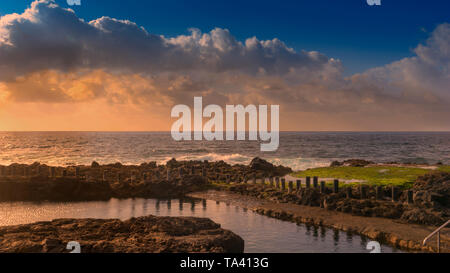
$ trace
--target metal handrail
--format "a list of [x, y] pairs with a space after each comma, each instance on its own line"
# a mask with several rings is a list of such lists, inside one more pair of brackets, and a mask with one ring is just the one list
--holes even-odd
[[439, 254], [440, 252], [440, 231], [448, 225], [450, 224], [450, 220], [438, 228], [429, 235], [424, 239], [423, 244], [425, 246], [428, 240], [432, 238], [433, 236], [437, 234], [437, 249]]

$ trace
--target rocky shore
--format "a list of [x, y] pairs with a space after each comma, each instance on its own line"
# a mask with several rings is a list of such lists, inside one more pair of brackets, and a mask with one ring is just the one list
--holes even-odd
[[223, 190], [227, 190], [231, 192], [254, 197], [278, 203], [286, 203], [323, 208], [327, 210], [342, 212], [360, 216], [396, 219], [409, 223], [439, 226], [446, 222], [450, 217], [450, 173], [442, 172], [435, 172], [418, 178], [412, 190], [401, 191], [394, 187], [370, 187], [365, 185], [353, 186], [348, 186], [344, 188], [334, 188], [326, 187], [323, 183], [320, 187], [317, 183], [307, 187], [285, 189], [267, 184], [237, 184], [222, 187]]
[[[123, 165], [119, 163], [106, 165], [101, 165], [95, 162], [88, 166], [53, 167], [37, 163], [30, 165], [13, 164], [9, 166], [0, 166], [0, 202], [17, 201], [80, 201], [107, 200], [111, 198], [176, 198], [213, 189], [245, 199], [249, 198], [268, 203], [265, 207], [254, 207], [256, 212], [283, 220], [320, 225], [325, 225], [344, 230], [353, 230], [374, 239], [386, 241], [393, 245], [408, 249], [434, 251], [431, 247], [422, 247], [418, 241], [433, 231], [433, 226], [441, 225], [450, 218], [450, 173], [434, 171], [417, 179], [412, 188], [402, 188], [391, 186], [370, 186], [362, 183], [357, 185], [340, 184], [336, 179], [331, 185], [324, 182], [319, 183], [319, 177], [307, 177], [306, 181], [294, 180], [286, 181], [284, 177], [293, 171], [289, 168], [274, 165], [260, 158], [256, 158], [248, 165], [231, 165], [224, 162], [192, 161], [177, 161], [173, 159], [161, 166], [153, 162], [137, 165]], [[101, 227], [119, 220], [67, 220], [72, 223], [64, 224], [66, 220], [55, 220], [57, 221], [26, 226], [27, 228], [45, 231], [46, 226], [53, 227], [57, 230], [68, 225], [81, 225], [85, 233], [81, 233], [79, 238], [89, 237], [89, 231], [99, 237], [103, 245], [108, 245], [110, 251], [126, 251], [127, 247], [119, 248], [125, 239], [119, 239], [117, 246], [110, 246], [106, 242], [116, 238], [102, 238], [90, 225]], [[24, 244], [25, 248], [20, 246], [28, 236], [16, 237], [2, 234], [16, 234], [13, 230], [22, 231], [23, 227], [0, 228], [1, 245], [6, 244], [9, 249], [40, 251], [45, 245], [41, 236]], [[376, 163], [355, 159], [342, 162], [333, 162], [333, 166], [365, 167]], [[354, 218], [377, 225], [378, 229], [368, 228], [365, 224], [353, 226], [346, 225], [341, 218], [354, 222]], [[88, 250], [99, 251], [106, 250], [95, 248], [100, 242], [85, 242]], [[416, 233], [412, 240], [406, 231]], [[314, 211], [314, 213], [305, 215], [303, 211]], [[329, 219], [315, 216], [325, 214]], [[129, 243], [130, 251], [137, 251]], [[15, 249], [14, 241], [21, 242]], [[159, 250], [147, 248], [145, 252]], [[201, 193], [195, 197], [205, 198]], [[64, 239], [58, 237], [53, 242]], [[10, 242], [4, 238], [12, 238]], [[189, 251], [197, 251], [197, 247]], [[391, 225], [396, 227], [393, 231]]]
[[79, 242], [81, 253], [242, 253], [244, 249], [244, 242], [242, 238], [228, 230], [221, 229], [219, 225], [209, 219], [185, 217], [165, 217], [147, 216], [123, 221], [118, 220], [82, 219], [63, 219], [18, 226], [0, 227], [0, 253], [68, 253], [67, 246], [69, 242]]
[[[88, 166], [53, 167], [37, 163], [30, 165], [13, 164], [9, 166], [0, 166], [0, 201], [83, 201], [106, 200], [113, 198], [178, 198], [190, 193], [216, 188], [280, 203], [288, 203], [318, 207], [333, 211], [348, 213], [353, 215], [397, 219], [410, 223], [433, 225], [440, 225], [450, 218], [450, 173], [436, 171], [418, 178], [412, 189], [403, 190], [397, 187], [387, 186], [370, 186], [366, 185], [350, 186], [335, 184], [330, 186], [324, 182], [319, 183], [319, 178], [291, 181], [280, 179], [293, 171], [289, 168], [274, 165], [260, 158], [256, 158], [248, 165], [231, 165], [224, 162], [192, 161], [177, 161], [173, 159], [161, 166], [153, 162], [137, 165], [123, 165], [119, 163], [106, 165], [101, 165], [95, 162]], [[362, 168], [374, 162], [353, 159], [341, 162], [333, 162], [332, 166], [353, 166]]]
[[293, 171], [288, 167], [275, 166], [261, 159], [256, 158], [249, 166], [241, 165], [231, 165], [224, 162], [192, 161], [179, 162], [174, 159], [168, 161], [166, 165], [157, 165], [156, 162], [144, 163], [140, 165], [123, 165], [119, 163], [106, 165], [101, 165], [95, 162], [88, 166], [79, 166], [57, 167], [36, 163], [30, 165], [20, 164], [13, 164], [9, 166], [0, 166], [0, 201], [82, 201], [105, 200], [112, 198], [172, 198], [181, 197], [188, 193], [207, 189], [211, 187], [211, 182], [229, 182], [233, 181], [242, 182], [255, 178], [269, 176], [284, 175]]

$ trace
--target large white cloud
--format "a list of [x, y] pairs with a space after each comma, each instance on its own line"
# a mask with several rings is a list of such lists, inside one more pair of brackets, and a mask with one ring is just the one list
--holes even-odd
[[3, 75], [16, 75], [43, 69], [54, 69], [67, 70], [77, 68], [100, 68], [118, 71], [149, 72], [179, 71], [191, 69], [220, 72], [234, 70], [242, 72], [255, 73], [262, 72], [284, 74], [293, 68], [305, 68], [319, 70], [328, 65], [334, 65], [337, 61], [315, 52], [296, 52], [277, 39], [269, 41], [260, 41], [255, 38], [248, 39], [244, 44], [238, 41], [225, 29], [216, 28], [209, 33], [202, 34], [197, 30], [192, 30], [191, 36], [180, 36], [169, 39], [149, 33], [144, 29], [129, 21], [103, 17], [90, 22], [85, 22], [77, 17], [72, 10], [61, 8], [49, 0], [40, 0], [32, 3], [31, 7], [22, 14], [7, 15], [1, 18], [0, 25], [2, 41], [0, 48], [1, 71]]

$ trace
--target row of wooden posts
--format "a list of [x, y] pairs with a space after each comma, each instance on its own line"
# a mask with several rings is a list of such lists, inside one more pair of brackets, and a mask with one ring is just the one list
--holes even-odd
[[[260, 184], [267, 185], [266, 181], [268, 180], [270, 186], [280, 190], [284, 192], [286, 191], [289, 193], [294, 193], [294, 185], [295, 185], [298, 192], [302, 187], [302, 180], [298, 178], [295, 182], [293, 181], [288, 181], [284, 178], [276, 177], [270, 177], [268, 178], [262, 178]], [[319, 183], [319, 177], [305, 177], [305, 188], [308, 189], [312, 188], [313, 189], [319, 190], [320, 193], [327, 193], [328, 191], [325, 180]], [[359, 186], [359, 196], [353, 196], [353, 190], [351, 186], [344, 187], [345, 193], [347, 198], [355, 198], [366, 199], [368, 198], [369, 186], [361, 183]], [[384, 190], [382, 186], [375, 186], [375, 196], [376, 200], [385, 200]], [[390, 198], [393, 202], [397, 201], [398, 188], [394, 186], [390, 186]], [[340, 189], [340, 183], [339, 179], [334, 179], [332, 185], [331, 189], [332, 193], [339, 193]], [[413, 203], [413, 190], [406, 190], [406, 201], [409, 203]], [[257, 179], [254, 175], [253, 180], [253, 184], [257, 184]], [[244, 183], [248, 183], [249, 181], [244, 179]], [[228, 178], [227, 179], [226, 183], [229, 183]]]
[[[11, 176], [22, 176], [27, 177], [35, 175], [42, 176], [42, 175], [47, 176], [51, 178], [62, 177], [72, 177], [84, 179], [85, 177], [81, 176], [80, 167], [73, 167], [74, 171], [70, 173], [68, 171], [65, 167], [61, 172], [57, 170], [61, 168], [53, 167], [48, 167], [38, 166], [34, 167], [28, 166], [0, 166], [0, 176], [4, 177]], [[163, 178], [163, 175], [159, 171], [155, 172], [150, 171], [146, 172], [140, 172], [132, 169], [130, 177], [128, 176], [133, 182], [140, 173], [144, 181], [151, 179], [153, 174], [158, 178]], [[182, 167], [178, 169], [179, 178], [183, 178], [185, 174], [196, 174], [196, 168], [192, 166], [190, 173], [185, 171]], [[176, 177], [172, 175], [174, 169], [167, 168], [166, 173], [166, 179], [169, 180]], [[108, 180], [108, 173], [111, 173], [111, 170], [103, 170], [102, 178], [103, 182]], [[125, 174], [121, 172], [117, 172], [116, 177], [118, 181], [122, 181], [122, 179], [126, 178]], [[206, 169], [203, 167], [201, 175], [206, 177]]]

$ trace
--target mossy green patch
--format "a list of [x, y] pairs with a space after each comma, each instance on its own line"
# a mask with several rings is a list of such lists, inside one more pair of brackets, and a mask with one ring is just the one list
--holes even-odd
[[439, 166], [438, 170], [440, 171], [449, 172], [450, 172], [450, 166], [448, 166], [442, 165], [444, 166]]
[[[414, 181], [420, 176], [432, 172], [431, 170], [421, 168], [407, 167], [379, 166], [372, 167], [328, 167], [311, 169], [304, 171], [294, 173], [293, 176], [298, 177], [304, 177], [308, 176], [312, 177], [317, 176], [321, 178], [333, 178], [347, 180], [362, 180], [371, 185], [393, 185], [408, 188], [412, 186]], [[437, 170], [444, 171], [450, 171], [450, 166], [442, 166]]]

